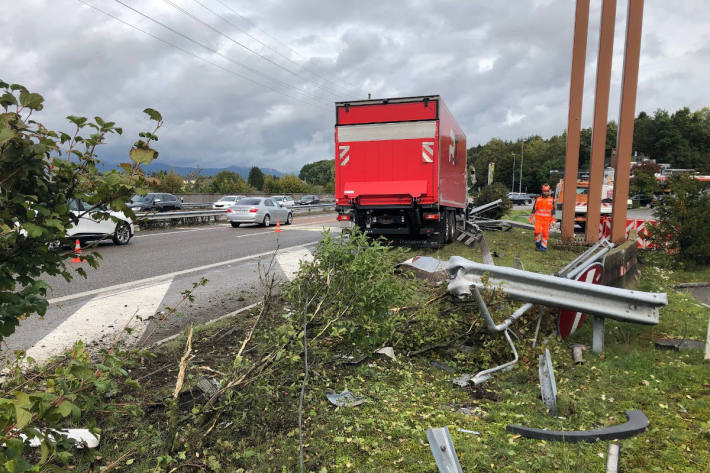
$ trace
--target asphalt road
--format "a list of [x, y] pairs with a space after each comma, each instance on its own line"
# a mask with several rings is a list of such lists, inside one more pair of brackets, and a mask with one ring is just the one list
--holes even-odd
[[[87, 271], [87, 279], [77, 275], [69, 284], [62, 278], [46, 279], [51, 288], [49, 296], [50, 307], [44, 317], [33, 316], [23, 321], [14, 334], [4, 341], [4, 353], [22, 350], [40, 362], [68, 348], [79, 338], [90, 346], [99, 348], [110, 344], [120, 335], [127, 344], [156, 341], [179, 332], [187, 325], [201, 323], [244, 308], [258, 301], [263, 292], [258, 273], [268, 266], [278, 279], [286, 280], [292, 277], [301, 261], [310, 257], [310, 250], [320, 239], [324, 228], [338, 228], [334, 213], [296, 217], [293, 225], [281, 227], [281, 232], [276, 232], [274, 227], [244, 226], [234, 229], [227, 223], [186, 228], [169, 228], [162, 231], [138, 232], [125, 247], [102, 242], [97, 248], [82, 251], [98, 251], [102, 257], [99, 268], [91, 269], [87, 263], [71, 264]], [[205, 277], [208, 283], [193, 290], [194, 301], [184, 300], [183, 291], [193, 289], [193, 284]], [[159, 318], [177, 304], [178, 310], [163, 321]], [[126, 326], [132, 329], [130, 334], [123, 333]]]

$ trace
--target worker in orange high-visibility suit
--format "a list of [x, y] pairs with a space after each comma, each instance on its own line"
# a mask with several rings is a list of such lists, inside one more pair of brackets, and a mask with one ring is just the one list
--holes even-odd
[[542, 196], [538, 196], [535, 201], [530, 217], [530, 222], [535, 224], [535, 228], [534, 232], [536, 241], [536, 247], [545, 253], [548, 241], [550, 225], [556, 222], [554, 215], [554, 200], [550, 193], [550, 186], [546, 184], [542, 186]]

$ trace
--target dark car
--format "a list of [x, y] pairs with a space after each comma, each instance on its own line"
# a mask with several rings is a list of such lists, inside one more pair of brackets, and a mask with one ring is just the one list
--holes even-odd
[[134, 212], [150, 211], [155, 210], [178, 210], [182, 209], [182, 202], [175, 195], [167, 193], [149, 193], [144, 196], [133, 196], [128, 205]]
[[638, 194], [631, 197], [632, 202], [634, 202], [638, 201], [641, 207], [650, 205], [655, 199], [651, 196], [639, 194]]
[[533, 199], [530, 195], [526, 193], [511, 192], [507, 194], [512, 203], [518, 205], [522, 205], [531, 204]]
[[314, 195], [305, 195], [296, 203], [299, 205], [306, 205], [319, 204], [320, 202], [318, 196]]

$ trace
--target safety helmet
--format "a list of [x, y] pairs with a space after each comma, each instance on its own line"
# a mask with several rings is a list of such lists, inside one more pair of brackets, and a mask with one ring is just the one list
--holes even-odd
[[542, 192], [550, 192], [550, 185], [546, 184], [545, 183], [542, 187]]

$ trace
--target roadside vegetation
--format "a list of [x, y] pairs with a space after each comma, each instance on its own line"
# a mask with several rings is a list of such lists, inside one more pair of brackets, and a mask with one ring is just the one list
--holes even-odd
[[[538, 348], [530, 348], [536, 319], [534, 314], [515, 324], [520, 361], [513, 371], [502, 373], [477, 388], [459, 388], [450, 379], [508, 361], [512, 356], [504, 339], [487, 332], [473, 302], [452, 300], [443, 286], [396, 270], [394, 264], [414, 254], [387, 248], [356, 233], [344, 240], [326, 235], [314, 254], [314, 262], [303, 265], [299, 276], [278, 294], [266, 260], [262, 264], [262, 281], [267, 289], [264, 302], [248, 314], [187, 331], [181, 338], [150, 351], [114, 352], [100, 364], [90, 364], [80, 347], [55, 365], [16, 377], [3, 386], [4, 398], [12, 399], [18, 386], [38, 392], [56, 387], [54, 374], [80, 364], [75, 373], [111, 383], [91, 399], [76, 397], [77, 410], [61, 419], [64, 426], [95, 426], [102, 434], [95, 471], [189, 471], [264, 472], [299, 471], [301, 449], [305, 472], [374, 471], [428, 472], [437, 471], [424, 433], [428, 427], [449, 426], [464, 471], [603, 472], [607, 442], [568, 444], [524, 439], [505, 432], [509, 423], [545, 428], [574, 430], [595, 428], [623, 422], [626, 409], [641, 409], [650, 419], [649, 431], [622, 442], [622, 471], [703, 471], [710, 462], [710, 388], [701, 350], [664, 351], [653, 346], [659, 335], [703, 340], [710, 312], [690, 296], [671, 287], [686, 274], [655, 261], [656, 253], [641, 254], [645, 263], [641, 290], [668, 291], [670, 304], [661, 311], [661, 324], [653, 327], [607, 322], [605, 352], [601, 355], [586, 351], [584, 365], [573, 364], [569, 344], [591, 344], [590, 323], [566, 342], [549, 337], [554, 328], [553, 311], [545, 311]], [[508, 232], [485, 234], [497, 265], [511, 265], [518, 255], [528, 270], [552, 273], [576, 255], [577, 248], [553, 245], [547, 255], [534, 251], [530, 231], [515, 229]], [[551, 351], [557, 380], [559, 417], [550, 417], [539, 398], [537, 357], [547, 347]], [[61, 447], [72, 456], [55, 454], [46, 462], [88, 472], [91, 454]], [[366, 401], [357, 407], [335, 407], [326, 399], [326, 391], [348, 391]], [[454, 254], [480, 261], [479, 251], [456, 243], [428, 254], [444, 260]], [[488, 296], [498, 321], [509, 315], [515, 306]], [[392, 346], [396, 359], [372, 352], [383, 346]], [[304, 338], [307, 346], [308, 376], [305, 380]], [[80, 379], [66, 392], [70, 395], [82, 386]], [[458, 432], [456, 428], [477, 431], [480, 435]], [[6, 410], [12, 422], [14, 409]]]

